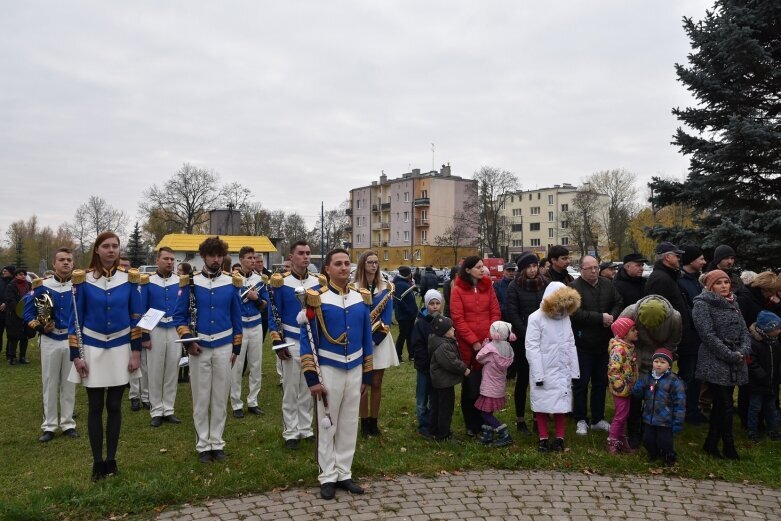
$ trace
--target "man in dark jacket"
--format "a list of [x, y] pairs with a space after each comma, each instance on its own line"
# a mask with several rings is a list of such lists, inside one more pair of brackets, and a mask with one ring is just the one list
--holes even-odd
[[588, 433], [587, 410], [588, 385], [591, 381], [591, 429], [608, 431], [610, 425], [604, 418], [605, 403], [607, 384], [608, 346], [611, 336], [611, 324], [624, 308], [622, 298], [609, 279], [598, 276], [599, 265], [595, 258], [587, 255], [581, 258], [580, 265], [581, 276], [571, 284], [581, 296], [581, 306], [571, 317], [572, 326], [576, 344], [581, 378], [573, 382], [573, 417], [577, 423], [576, 434], [583, 435]]
[[2, 350], [3, 343], [2, 345], [6, 324], [5, 317], [6, 313], [5, 294], [7, 286], [13, 278], [13, 275], [15, 270], [15, 266], [9, 265], [2, 268], [2, 276], [0, 279], [0, 353]]
[[565, 247], [561, 245], [554, 245], [549, 250], [548, 255], [548, 259], [551, 263], [546, 276], [553, 282], [560, 282], [566, 285], [571, 285], [574, 279], [568, 272], [567, 268], [569, 267], [570, 261], [569, 250]]
[[623, 257], [623, 264], [619, 269], [613, 281], [616, 290], [621, 294], [624, 306], [632, 305], [645, 295], [645, 287], [646, 281], [643, 275], [644, 264], [648, 261], [641, 253], [631, 253]]
[[419, 284], [419, 291], [421, 300], [421, 304], [423, 304], [424, 297], [427, 291], [431, 289], [437, 290], [439, 284], [438, 277], [432, 266], [430, 265], [426, 267]]
[[514, 279], [517, 271], [517, 263], [510, 262], [505, 264], [502, 278], [494, 282], [494, 290], [500, 305], [500, 307], [502, 314], [502, 320], [506, 321], [505, 312], [505, 308], [507, 288]]
[[695, 377], [695, 372], [700, 339], [691, 317], [695, 297], [701, 293], [703, 287], [699, 280], [702, 268], [706, 265], [702, 250], [696, 246], [682, 246], [683, 253], [681, 259], [682, 268], [680, 277], [677, 282], [686, 305], [685, 313], [680, 313], [686, 316], [681, 341], [678, 348], [678, 375], [685, 382], [687, 389], [686, 418], [687, 423], [697, 424], [704, 423], [707, 419], [700, 411], [699, 406], [700, 382]]
[[713, 258], [708, 264], [704, 271], [707, 273], [715, 269], [723, 270], [729, 276], [732, 283], [732, 290], [735, 294], [742, 289], [744, 285], [739, 274], [735, 268], [736, 254], [734, 249], [728, 245], [720, 245], [715, 248]]
[[403, 349], [406, 341], [410, 360], [414, 359], [410, 341], [410, 337], [412, 330], [418, 311], [414, 291], [415, 286], [412, 282], [411, 269], [407, 266], [402, 266], [398, 268], [398, 273], [393, 282], [395, 287], [394, 296], [394, 309], [396, 320], [399, 326], [399, 333], [395, 345], [399, 361], [403, 361]]

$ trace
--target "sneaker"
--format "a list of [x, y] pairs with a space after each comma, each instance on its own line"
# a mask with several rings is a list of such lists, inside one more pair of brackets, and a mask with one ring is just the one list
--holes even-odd
[[298, 450], [299, 446], [300, 443], [298, 439], [287, 439], [289, 440], [285, 440], [285, 448], [291, 450]]
[[609, 431], [610, 427], [610, 423], [603, 419], [601, 420], [595, 424], [591, 424], [591, 429], [594, 430]]
[[239, 419], [244, 418], [244, 413], [242, 409], [235, 409], [232, 414], [234, 418]]
[[212, 450], [211, 454], [214, 461], [219, 462], [224, 462], [227, 457], [224, 452], [223, 450]]
[[538, 452], [545, 453], [546, 453], [550, 452], [550, 448], [548, 439], [546, 438], [544, 439], [540, 439], [538, 443]]
[[508, 431], [508, 428], [506, 424], [502, 424], [501, 426], [497, 428], [495, 432], [496, 436], [492, 444], [493, 447], [501, 447], [506, 446], [512, 443], [512, 438]]
[[552, 451], [557, 452], [563, 452], [564, 450], [564, 439], [562, 438], [558, 438], [558, 437], [554, 439], [552, 446]]
[[619, 439], [608, 438], [606, 442], [607, 451], [612, 455], [616, 455], [620, 453], [622, 448], [622, 443]]
[[576, 434], [579, 435], [587, 435], [588, 433], [588, 425], [586, 421], [585, 420], [581, 420], [577, 422], [576, 430]]

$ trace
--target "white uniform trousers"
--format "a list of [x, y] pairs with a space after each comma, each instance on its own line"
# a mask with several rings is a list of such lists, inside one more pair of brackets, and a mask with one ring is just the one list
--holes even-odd
[[232, 351], [232, 345], [228, 344], [217, 348], [201, 348], [201, 353], [197, 356], [189, 355], [190, 380], [193, 399], [193, 416], [197, 440], [195, 449], [199, 452], [224, 449], [225, 443], [222, 437], [226, 419], [226, 408], [230, 384], [230, 359]]
[[242, 389], [242, 373], [245, 357], [249, 367], [247, 406], [257, 408], [262, 376], [261, 372], [262, 356], [262, 324], [257, 326], [243, 329], [243, 333], [241, 351], [232, 369], [230, 393], [231, 406], [233, 410], [243, 409], [243, 403], [241, 399]]
[[175, 327], [168, 328], [156, 327], [150, 331], [151, 349], [146, 351], [148, 391], [151, 417], [162, 416], [168, 416], [174, 414], [174, 409], [177, 391], [179, 363], [181, 356], [182, 344], [173, 342], [179, 338]]
[[[287, 347], [292, 358], [282, 361], [282, 369], [283, 377], [282, 381], [283, 395], [282, 405], [283, 435], [284, 440], [306, 438], [313, 435], [312, 424], [312, 399], [304, 376], [301, 370], [299, 341], [295, 340], [293, 346]], [[286, 337], [287, 341], [293, 340]]]
[[70, 360], [70, 351], [67, 339], [59, 340], [54, 340], [44, 335], [40, 335], [41, 370], [43, 397], [43, 422], [41, 427], [42, 431], [54, 432], [59, 428], [64, 431], [75, 427], [73, 416], [75, 401], [75, 383], [68, 381], [68, 376], [73, 364]]
[[325, 411], [322, 400], [317, 400], [318, 438], [318, 464], [320, 468], [318, 479], [321, 484], [351, 479], [351, 468], [357, 441], [360, 395], [363, 370], [362, 365], [348, 370], [322, 365], [320, 367], [324, 385], [326, 389], [330, 415], [333, 425], [328, 429], [322, 426]]
[[147, 351], [146, 349], [141, 349], [141, 362], [140, 369], [141, 377], [139, 378], [130, 379], [129, 384], [129, 389], [128, 398], [131, 399], [137, 398], [145, 403], [149, 403], [148, 380]]

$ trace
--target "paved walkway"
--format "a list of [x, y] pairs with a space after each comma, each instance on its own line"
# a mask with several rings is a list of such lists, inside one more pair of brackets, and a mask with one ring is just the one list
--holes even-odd
[[238, 520], [248, 521], [277, 519], [301, 521], [328, 519], [367, 521], [376, 519], [421, 521], [454, 519], [471, 520], [592, 520], [621, 519], [680, 520], [705, 519], [712, 520], [763, 519], [777, 521], [781, 516], [781, 490], [758, 486], [655, 476], [627, 476], [617, 477], [541, 471], [506, 471], [490, 470], [443, 475], [435, 479], [407, 476], [364, 484], [367, 490], [364, 496], [352, 496], [338, 489], [336, 500], [326, 501], [319, 498], [319, 489], [297, 489], [232, 499], [223, 499], [160, 514], [157, 519], [188, 521], [199, 519]]

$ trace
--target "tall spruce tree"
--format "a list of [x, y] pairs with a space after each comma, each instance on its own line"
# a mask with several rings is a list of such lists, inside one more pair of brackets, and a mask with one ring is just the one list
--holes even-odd
[[127, 254], [132, 266], [137, 267], [146, 264], [148, 257], [148, 253], [141, 235], [140, 227], [138, 222], [136, 222], [128, 241]]
[[652, 236], [674, 240], [699, 240], [705, 249], [711, 249], [720, 244], [729, 244], [737, 250], [739, 264], [754, 269], [781, 265], [781, 117], [781, 3], [777, 0], [718, 0], [701, 21], [684, 18], [684, 26], [693, 50], [688, 56], [688, 65], [675, 64], [678, 78], [696, 98], [697, 106], [672, 111], [688, 129], [678, 128], [673, 141], [684, 155], [690, 156], [689, 174], [683, 183], [653, 177], [651, 200], [657, 207], [677, 203], [691, 207], [697, 215], [695, 232], [678, 227], [652, 229]]

